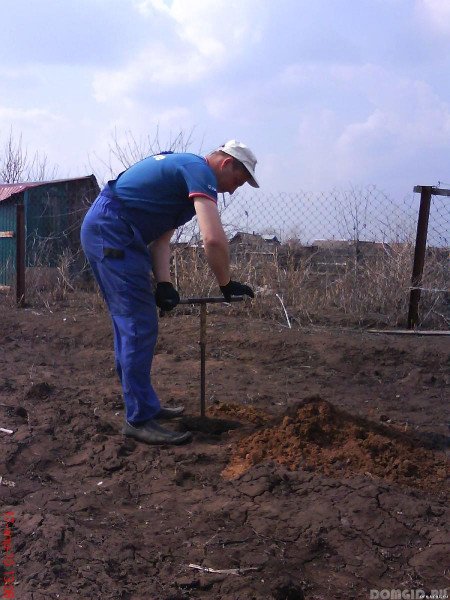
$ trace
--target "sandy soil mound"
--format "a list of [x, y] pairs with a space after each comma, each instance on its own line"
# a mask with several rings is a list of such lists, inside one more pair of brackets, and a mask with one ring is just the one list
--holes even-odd
[[[412, 485], [426, 489], [435, 489], [441, 487], [446, 477], [445, 464], [432, 451], [419, 446], [404, 432], [357, 417], [337, 408], [319, 397], [313, 397], [303, 401], [298, 407], [291, 408], [280, 423], [257, 432], [242, 440], [239, 445], [232, 453], [229, 464], [222, 473], [225, 478], [235, 478], [253, 466], [267, 460], [274, 460], [292, 470], [299, 469], [318, 471], [328, 475], [344, 477], [360, 474], [406, 485]], [[228, 416], [245, 417], [245, 409], [237, 406], [235, 416], [229, 405], [225, 411]], [[253, 409], [249, 413], [249, 420], [253, 420]]]
[[251, 406], [241, 406], [231, 403], [222, 403], [218, 402], [209, 411], [213, 416], [227, 417], [231, 419], [243, 420], [256, 425], [264, 425], [268, 424], [273, 420], [272, 417], [265, 412], [257, 409]]

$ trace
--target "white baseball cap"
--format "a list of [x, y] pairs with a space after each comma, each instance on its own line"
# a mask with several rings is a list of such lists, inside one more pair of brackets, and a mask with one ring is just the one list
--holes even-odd
[[230, 140], [217, 149], [233, 157], [243, 164], [249, 173], [251, 177], [248, 182], [253, 187], [258, 188], [260, 187], [255, 176], [255, 168], [257, 163], [257, 159], [251, 150], [244, 144], [236, 140]]

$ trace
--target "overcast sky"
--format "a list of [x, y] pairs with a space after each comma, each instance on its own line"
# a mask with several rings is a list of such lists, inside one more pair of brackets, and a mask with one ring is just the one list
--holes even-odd
[[258, 157], [257, 171], [262, 187], [269, 191], [326, 190], [336, 186], [376, 185], [391, 195], [407, 195], [415, 184], [450, 183], [450, 0], [40, 0], [1, 0], [0, 93], [0, 141], [4, 140], [12, 129], [32, 151], [39, 150], [59, 166], [59, 176], [76, 176], [90, 173], [88, 156], [106, 156], [111, 133], [140, 135], [153, 134], [158, 124], [162, 140], [181, 130], [194, 130], [192, 151], [210, 151], [230, 137], [246, 142]]

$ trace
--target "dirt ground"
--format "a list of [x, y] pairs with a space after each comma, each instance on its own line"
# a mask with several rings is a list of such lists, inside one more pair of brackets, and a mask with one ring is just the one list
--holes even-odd
[[289, 330], [280, 324], [244, 318], [238, 306], [213, 308], [208, 315], [207, 375], [208, 420], [200, 421], [199, 312], [181, 308], [160, 320], [160, 336], [153, 368], [154, 385], [166, 405], [186, 404], [186, 417], [168, 427], [194, 430], [193, 442], [180, 447], [149, 447], [120, 437], [123, 412], [120, 388], [113, 367], [112, 334], [108, 315], [81, 308], [17, 309], [0, 307], [0, 426], [14, 433], [0, 432], [2, 451], [0, 461], [2, 518], [13, 512], [14, 524], [3, 529], [5, 538], [11, 534], [11, 545], [2, 550], [14, 555], [14, 565], [1, 567], [16, 583], [4, 596], [27, 600], [73, 599], [174, 600], [194, 599], [235, 600], [294, 600], [369, 599], [393, 589], [439, 594], [450, 593], [448, 529], [449, 516], [445, 458], [448, 440], [449, 337], [397, 336], [345, 329], [316, 327]]

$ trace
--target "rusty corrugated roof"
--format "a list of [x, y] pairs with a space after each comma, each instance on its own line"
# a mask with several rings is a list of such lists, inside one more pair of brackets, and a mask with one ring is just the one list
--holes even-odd
[[11, 196], [15, 194], [19, 193], [27, 189], [27, 188], [35, 186], [36, 184], [16, 183], [18, 184], [0, 184], [0, 201], [5, 200]]
[[41, 186], [50, 184], [54, 184], [61, 183], [69, 181], [75, 181], [94, 178], [93, 174], [88, 176], [48, 181], [30, 182], [17, 183], [9, 184], [0, 184], [0, 202], [9, 198], [13, 195], [20, 193], [24, 191], [29, 188]]

